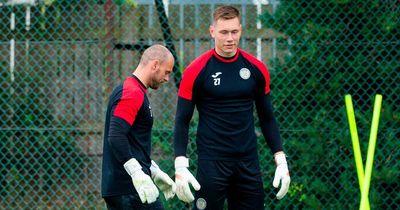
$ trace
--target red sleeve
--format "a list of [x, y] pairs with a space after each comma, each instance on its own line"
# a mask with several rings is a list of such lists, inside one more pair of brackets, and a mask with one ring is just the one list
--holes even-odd
[[269, 72], [266, 66], [263, 62], [259, 60], [255, 57], [248, 53], [242, 50], [240, 50], [240, 51], [245, 59], [246, 59], [256, 66], [261, 72], [264, 77], [265, 81], [265, 94], [267, 95], [270, 91], [270, 77]]
[[134, 122], [138, 112], [144, 101], [144, 92], [137, 86], [135, 86], [135, 83], [130, 80], [126, 80], [123, 85], [122, 96], [120, 100], [117, 104], [115, 109], [112, 115], [123, 119], [130, 125], [133, 125]]
[[206, 64], [213, 54], [213, 49], [212, 49], [203, 54], [196, 59], [188, 66], [184, 72], [180, 85], [178, 92], [178, 96], [190, 101], [192, 100], [193, 96], [193, 89], [194, 83], [197, 77]]

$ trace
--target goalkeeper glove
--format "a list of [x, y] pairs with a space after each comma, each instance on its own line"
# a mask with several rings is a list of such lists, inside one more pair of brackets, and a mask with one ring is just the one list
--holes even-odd
[[276, 196], [278, 200], [279, 199], [282, 199], [286, 194], [288, 190], [290, 183], [290, 177], [287, 163], [285, 155], [283, 152], [278, 152], [273, 156], [275, 157], [276, 167], [275, 176], [273, 182], [273, 187], [278, 188], [281, 183], [281, 187]]
[[187, 168], [189, 165], [188, 157], [180, 156], [175, 158], [175, 175], [176, 189], [176, 193], [179, 199], [185, 202], [189, 203], [193, 201], [194, 197], [190, 189], [189, 184], [190, 183], [196, 191], [200, 190], [200, 185], [193, 175], [190, 172]]
[[148, 204], [152, 203], [156, 201], [159, 195], [159, 192], [157, 188], [154, 184], [150, 177], [141, 170], [142, 167], [139, 163], [135, 158], [131, 158], [131, 159], [127, 161], [124, 165], [124, 167], [128, 174], [131, 176], [133, 184], [140, 198], [142, 203], [146, 203], [147, 202]]
[[150, 172], [151, 170], [151, 176], [154, 182], [159, 189], [164, 193], [164, 197], [168, 200], [174, 197], [176, 190], [176, 186], [174, 182], [166, 173], [162, 171], [156, 163], [152, 160], [151, 163]]

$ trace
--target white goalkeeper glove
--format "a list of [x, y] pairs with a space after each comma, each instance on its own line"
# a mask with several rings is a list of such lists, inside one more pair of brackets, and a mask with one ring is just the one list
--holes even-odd
[[150, 172], [151, 170], [151, 176], [154, 182], [159, 189], [164, 193], [164, 197], [168, 200], [174, 197], [176, 190], [176, 185], [172, 179], [164, 172], [160, 169], [158, 165], [152, 160], [151, 163]]
[[189, 184], [189, 182], [196, 191], [200, 190], [200, 185], [193, 175], [190, 172], [187, 168], [189, 165], [189, 159], [183, 156], [180, 156], [175, 158], [175, 173], [176, 193], [178, 198], [183, 201], [189, 203], [193, 201], [194, 197], [190, 189]]
[[276, 199], [281, 199], [285, 196], [288, 191], [290, 183], [290, 177], [287, 163], [285, 155], [283, 152], [278, 152], [273, 156], [275, 157], [276, 167], [275, 176], [273, 182], [273, 187], [278, 188], [280, 183], [281, 187], [276, 196], [278, 198]]
[[129, 159], [124, 165], [124, 167], [128, 174], [131, 176], [133, 184], [140, 198], [142, 203], [148, 203], [148, 204], [152, 203], [156, 201], [159, 195], [159, 192], [157, 188], [150, 177], [142, 171], [141, 166], [138, 161], [134, 158]]

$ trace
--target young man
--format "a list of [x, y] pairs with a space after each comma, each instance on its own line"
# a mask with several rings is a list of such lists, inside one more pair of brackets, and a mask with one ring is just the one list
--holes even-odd
[[[276, 166], [275, 177], [273, 181], [273, 187], [281, 186], [276, 198], [281, 199], [287, 193], [290, 181], [288, 168], [280, 137], [279, 129], [273, 113], [270, 94], [270, 79], [268, 70], [264, 64], [248, 53], [238, 48], [240, 36], [242, 31], [239, 12], [236, 8], [229, 6], [221, 6], [214, 11], [212, 24], [209, 29], [211, 35], [215, 42], [215, 48], [206, 52], [193, 61], [185, 71], [178, 92], [178, 102], [176, 115], [174, 148], [176, 157], [175, 162], [175, 177], [178, 198], [186, 202], [192, 202], [194, 198], [189, 187], [189, 182], [196, 191], [195, 209], [210, 209], [215, 210], [222, 209], [227, 198], [229, 209], [264, 209], [264, 192], [258, 157], [253, 112], [253, 103], [255, 103], [262, 131], [267, 143], [274, 155]], [[198, 158], [197, 181], [188, 169], [189, 162], [186, 156], [186, 152], [188, 141], [188, 127], [196, 105], [199, 115], [199, 121], [196, 138]]]
[[146, 95], [147, 88], [157, 89], [163, 83], [168, 81], [174, 65], [174, 59], [170, 51], [162, 45], [153, 45], [145, 50], [142, 56], [139, 64], [131, 76], [126, 79], [123, 83], [115, 88], [109, 100], [105, 124], [103, 152], [102, 181], [102, 195], [107, 205], [107, 209], [164, 209], [158, 198], [159, 192], [157, 187], [162, 191], [167, 200], [173, 197], [175, 193], [176, 186], [172, 179], [159, 168], [155, 162], [150, 159], [151, 145], [151, 131], [153, 122], [153, 118], [149, 101]]

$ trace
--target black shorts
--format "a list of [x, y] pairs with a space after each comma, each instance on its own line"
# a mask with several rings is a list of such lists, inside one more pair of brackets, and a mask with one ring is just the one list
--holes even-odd
[[264, 210], [264, 192], [261, 171], [260, 173], [259, 160], [234, 161], [227, 161], [199, 160], [198, 164], [197, 179], [202, 187], [195, 195], [194, 209], [220, 210], [224, 209], [224, 205], [226, 198], [227, 200], [228, 210]]
[[137, 194], [128, 194], [130, 195], [126, 195], [112, 196], [104, 197], [107, 207], [108, 210], [164, 210], [163, 206], [159, 198], [153, 203], [149, 204], [145, 203], [146, 204], [143, 204]]

